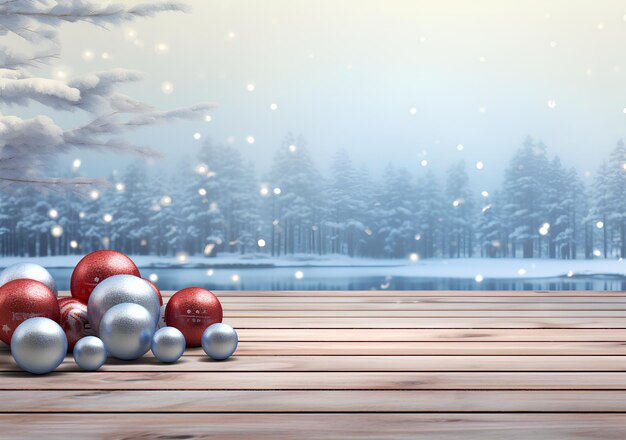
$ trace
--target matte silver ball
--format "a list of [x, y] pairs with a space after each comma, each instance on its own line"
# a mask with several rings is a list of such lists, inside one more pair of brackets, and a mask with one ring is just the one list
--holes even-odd
[[65, 333], [59, 324], [48, 318], [40, 317], [36, 317], [25, 320], [18, 326], [12, 336], [10, 345], [11, 353], [17, 364], [23, 369], [31, 373], [38, 374], [44, 374], [53, 371], [62, 363], [67, 352], [68, 343]]
[[113, 356], [119, 359], [126, 360], [131, 360], [136, 359], [142, 356], [150, 349], [151, 345], [152, 337], [155, 331], [155, 325], [154, 318], [146, 308], [140, 305], [131, 303], [123, 303], [112, 306], [104, 315], [100, 323], [99, 332], [101, 338], [108, 352]]
[[154, 355], [159, 361], [169, 363], [176, 362], [181, 357], [185, 350], [186, 344], [183, 333], [175, 327], [166, 326], [157, 330], [152, 339], [151, 350]]
[[107, 351], [102, 340], [94, 336], [87, 336], [78, 340], [75, 345], [73, 351], [74, 360], [81, 369], [89, 371], [96, 371], [103, 365], [107, 357]]
[[238, 336], [235, 330], [229, 325], [222, 323], [215, 323], [208, 327], [204, 332], [202, 336], [201, 342], [203, 349], [208, 356], [215, 360], [224, 360], [230, 357], [236, 350], [238, 343]]
[[21, 263], [16, 263], [9, 266], [0, 272], [0, 286], [16, 279], [30, 279], [38, 281], [44, 284], [51, 289], [55, 296], [58, 296], [58, 292], [55, 280], [49, 272], [43, 266], [33, 263], [23, 262]]
[[126, 303], [133, 303], [144, 307], [151, 315], [153, 319], [153, 325], [156, 329], [160, 316], [160, 302], [156, 293], [150, 284], [141, 278], [131, 275], [125, 275], [112, 276], [101, 281], [94, 289], [88, 299], [88, 310], [89, 320], [92, 328], [98, 331], [100, 327], [101, 320], [106, 312], [115, 305]]

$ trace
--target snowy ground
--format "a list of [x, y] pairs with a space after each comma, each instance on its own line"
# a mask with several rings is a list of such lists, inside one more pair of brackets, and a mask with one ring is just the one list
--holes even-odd
[[[413, 262], [407, 259], [382, 259], [352, 258], [341, 256], [329, 256], [317, 257], [305, 256], [283, 257], [223, 255], [216, 258], [196, 257], [188, 257], [183, 264], [176, 257], [130, 256], [140, 268], [167, 268], [171, 267], [184, 268], [288, 268], [345, 268], [344, 275], [349, 274], [351, 268], [367, 268], [370, 275], [379, 275], [405, 277], [450, 278], [466, 279], [481, 276], [485, 279], [528, 279], [567, 276], [596, 275], [615, 275], [626, 276], [626, 262], [616, 259], [574, 260], [524, 259], [485, 259], [481, 258], [463, 259], [432, 259]], [[58, 256], [27, 259], [15, 257], [0, 258], [0, 268], [20, 261], [33, 261], [50, 268], [71, 268], [80, 260], [81, 256]]]

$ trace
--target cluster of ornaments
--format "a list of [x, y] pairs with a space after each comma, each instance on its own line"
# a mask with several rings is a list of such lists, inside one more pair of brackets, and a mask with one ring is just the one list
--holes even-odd
[[70, 284], [71, 298], [56, 299], [58, 294], [55, 280], [44, 267], [31, 263], [17, 263], [0, 272], [0, 339], [10, 345], [11, 353], [20, 368], [35, 374], [44, 374], [55, 370], [62, 362], [68, 351], [72, 351], [76, 364], [86, 371], [96, 371], [103, 365], [109, 355], [122, 360], [132, 360], [140, 358], [150, 350], [159, 361], [169, 363], [176, 362], [188, 347], [202, 347], [209, 357], [215, 360], [225, 360], [235, 352], [238, 342], [237, 331], [222, 322], [223, 312], [218, 298], [206, 289], [191, 287], [176, 292], [165, 306], [159, 289], [151, 282], [140, 277], [139, 270], [130, 258], [123, 254], [112, 250], [102, 250], [86, 255], [73, 270]]

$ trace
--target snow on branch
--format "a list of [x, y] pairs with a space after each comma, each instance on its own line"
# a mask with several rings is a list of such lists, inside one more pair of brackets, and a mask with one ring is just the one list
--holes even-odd
[[174, 110], [159, 110], [146, 103], [119, 92], [118, 87], [142, 80], [142, 75], [136, 71], [120, 68], [79, 75], [67, 81], [42, 77], [34, 74], [30, 70], [58, 59], [58, 28], [64, 23], [85, 22], [104, 27], [155, 15], [167, 11], [188, 11], [187, 5], [173, 1], [156, 1], [133, 5], [122, 3], [109, 4], [85, 0], [0, 0], [0, 36], [14, 34], [32, 43], [48, 42], [50, 47], [29, 55], [15, 52], [5, 45], [0, 47], [0, 104], [27, 106], [33, 103], [38, 103], [57, 111], [82, 111], [90, 115], [90, 122], [69, 129], [61, 128], [50, 116], [42, 115], [29, 119], [0, 114], [0, 184], [8, 185], [30, 183], [43, 187], [68, 184], [75, 186], [87, 185], [97, 180], [81, 178], [46, 178], [44, 172], [56, 155], [67, 153], [73, 149], [102, 150], [120, 153], [131, 153], [149, 157], [159, 157], [158, 153], [148, 146], [136, 145], [126, 140], [123, 135], [130, 130], [154, 126], [182, 119], [201, 120], [214, 105], [205, 103]]

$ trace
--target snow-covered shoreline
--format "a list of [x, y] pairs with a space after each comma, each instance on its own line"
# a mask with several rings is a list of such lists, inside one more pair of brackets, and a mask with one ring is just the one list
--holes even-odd
[[[300, 268], [315, 268], [319, 270], [326, 268], [335, 273], [339, 270], [347, 274], [353, 271], [366, 271], [372, 275], [381, 274], [400, 277], [433, 278], [449, 278], [468, 279], [480, 276], [486, 279], [524, 279], [602, 275], [609, 276], [626, 276], [626, 262], [616, 259], [574, 260], [526, 259], [497, 259], [475, 258], [447, 259], [431, 259], [414, 262], [404, 259], [385, 259], [353, 258], [342, 256], [307, 256], [271, 257], [263, 255], [222, 255], [215, 258], [208, 258], [201, 256], [188, 256], [183, 263], [175, 257], [141, 256], [131, 256], [138, 266], [145, 269], [154, 268], [166, 269], [171, 268], [230, 268], [245, 269]], [[31, 258], [9, 257], [0, 258], [0, 268], [20, 261], [32, 261], [50, 268], [73, 268], [83, 255]]]

